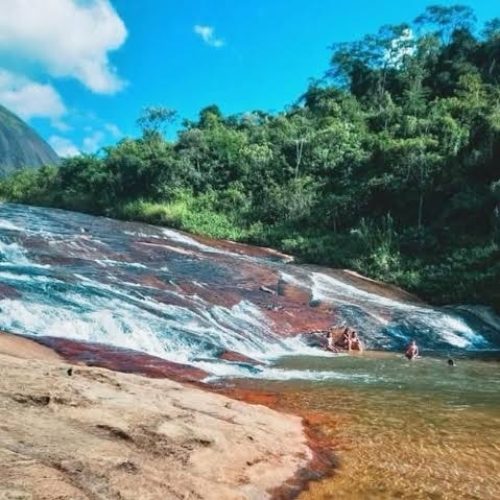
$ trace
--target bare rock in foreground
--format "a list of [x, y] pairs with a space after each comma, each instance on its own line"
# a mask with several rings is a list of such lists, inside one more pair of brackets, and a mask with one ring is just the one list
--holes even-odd
[[299, 417], [280, 414], [265, 407], [246, 404], [165, 379], [152, 379], [95, 368], [76, 366], [72, 369], [49, 350], [23, 339], [0, 335], [0, 498], [32, 499], [131, 499], [200, 498], [207, 499], [266, 498], [268, 490], [277, 487], [307, 463], [311, 455]]

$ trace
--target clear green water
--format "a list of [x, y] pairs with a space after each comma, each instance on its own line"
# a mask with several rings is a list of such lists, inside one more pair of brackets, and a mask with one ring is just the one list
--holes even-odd
[[[335, 370], [345, 374], [345, 380], [314, 381], [260, 382], [253, 388], [279, 392], [283, 409], [326, 415], [322, 430], [332, 437], [341, 465], [334, 477], [312, 485], [302, 498], [455, 498], [500, 499], [500, 363], [459, 358], [455, 367], [449, 367], [444, 358], [424, 358], [409, 363], [401, 355], [370, 353], [362, 356], [331, 358], [288, 358], [280, 361], [280, 366], [288, 369]], [[249, 382], [240, 382], [246, 387], [252, 386]]]
[[[446, 360], [430, 357], [429, 350], [477, 353], [477, 349], [500, 349], [499, 318], [485, 308], [435, 308], [402, 302], [338, 278], [328, 269], [279, 263], [208, 245], [175, 231], [68, 212], [0, 203], [0, 279], [3, 289], [0, 305], [0, 328], [23, 334], [49, 335], [130, 348], [175, 361], [196, 365], [219, 377], [255, 377], [239, 384], [278, 392], [283, 409], [325, 416], [323, 430], [332, 437], [342, 464], [334, 478], [312, 486], [306, 496], [318, 498], [500, 498], [500, 375], [498, 362], [460, 359], [456, 368], [448, 368]], [[400, 355], [368, 353], [360, 357], [297, 357], [280, 360], [278, 369], [220, 361], [220, 351], [233, 351], [259, 360], [285, 353], [301, 354], [315, 352], [299, 340], [278, 335], [268, 317], [267, 300], [256, 289], [259, 278], [270, 274], [293, 287], [333, 310], [338, 319], [358, 329], [366, 345], [387, 350], [402, 348], [414, 337], [427, 356], [411, 364]], [[297, 314], [310, 314], [308, 307], [292, 301]], [[263, 379], [279, 379], [287, 382], [267, 382]]]

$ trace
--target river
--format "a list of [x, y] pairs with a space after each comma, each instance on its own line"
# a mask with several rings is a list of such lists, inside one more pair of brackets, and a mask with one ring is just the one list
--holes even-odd
[[446, 358], [426, 357], [410, 363], [403, 356], [390, 353], [368, 353], [362, 356], [347, 356], [328, 359], [297, 357], [282, 359], [279, 364], [293, 371], [304, 368], [322, 371], [335, 370], [345, 374], [344, 380], [261, 382], [257, 384], [243, 380], [231, 382], [235, 388], [276, 394], [279, 399], [276, 406], [281, 409], [319, 418], [321, 430], [332, 439], [340, 464], [333, 477], [311, 485], [308, 491], [300, 496], [304, 499], [357, 499], [361, 498], [380, 499], [396, 498], [497, 499], [500, 491], [500, 371], [497, 361], [457, 358], [455, 367], [449, 367]]
[[[223, 383], [278, 392], [284, 409], [325, 414], [324, 432], [333, 435], [341, 465], [334, 477], [312, 485], [303, 498], [500, 498], [500, 372], [499, 368], [500, 320], [490, 309], [475, 306], [431, 307], [406, 294], [343, 271], [294, 264], [278, 253], [247, 246], [203, 240], [172, 230], [51, 209], [0, 203], [0, 329], [26, 335], [60, 337], [132, 349], [205, 370], [208, 383]], [[334, 356], [315, 346], [314, 333], [342, 321], [358, 329], [370, 352], [362, 356]], [[397, 353], [414, 337], [422, 350], [423, 358], [410, 363]], [[456, 367], [449, 367], [445, 361], [451, 356], [456, 359]]]

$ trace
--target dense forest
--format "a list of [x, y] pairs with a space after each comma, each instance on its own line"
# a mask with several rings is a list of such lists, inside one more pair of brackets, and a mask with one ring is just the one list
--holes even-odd
[[138, 120], [143, 132], [141, 138], [128, 138], [95, 154], [66, 159], [61, 165], [22, 171], [1, 182], [0, 196], [12, 201], [58, 207], [171, 226], [196, 233], [278, 247], [304, 261], [354, 269], [369, 276], [399, 285], [435, 303], [485, 303], [500, 309], [500, 23], [499, 17], [478, 28], [472, 9], [459, 5], [450, 7], [432, 6], [410, 24], [386, 26], [358, 41], [333, 45], [329, 69], [321, 80], [314, 81], [297, 102], [278, 114], [256, 111], [225, 117], [215, 104], [202, 110], [197, 121], [183, 121], [175, 141], [166, 140], [165, 130], [178, 120], [174, 110], [160, 106], [147, 108]]

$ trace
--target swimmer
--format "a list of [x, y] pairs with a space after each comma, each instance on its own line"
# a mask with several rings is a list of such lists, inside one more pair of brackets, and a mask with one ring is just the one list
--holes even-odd
[[412, 360], [419, 356], [419, 350], [415, 340], [412, 340], [410, 344], [407, 348], [405, 352], [405, 356], [406, 356], [408, 360]]

